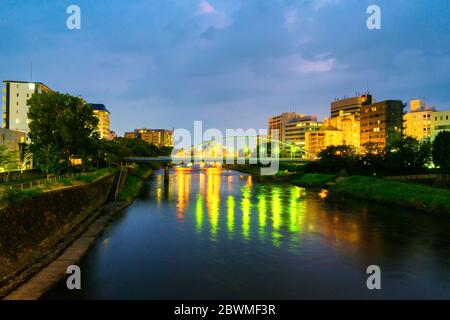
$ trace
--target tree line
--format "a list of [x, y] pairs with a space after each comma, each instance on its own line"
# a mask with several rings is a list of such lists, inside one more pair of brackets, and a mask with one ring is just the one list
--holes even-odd
[[368, 143], [363, 146], [364, 152], [360, 153], [352, 146], [346, 145], [330, 146], [320, 152], [319, 155], [320, 160], [309, 169], [313, 170], [331, 173], [337, 173], [344, 170], [350, 174], [379, 175], [388, 175], [419, 174], [429, 172], [433, 170], [437, 172], [450, 173], [450, 131], [445, 131], [439, 133], [432, 143], [428, 141], [419, 141], [415, 138], [410, 136], [406, 136], [384, 148], [380, 148], [376, 143]]
[[116, 138], [112, 140], [101, 139], [97, 130], [98, 120], [91, 105], [87, 104], [82, 98], [56, 92], [44, 92], [39, 94], [35, 94], [28, 100], [29, 110], [28, 114], [29, 122], [29, 136], [31, 143], [26, 146], [25, 153], [31, 154], [35, 165], [47, 174], [70, 172], [76, 170], [88, 171], [92, 169], [122, 164], [127, 157], [147, 157], [167, 155], [171, 152], [171, 148], [159, 148], [140, 139], [134, 139]]

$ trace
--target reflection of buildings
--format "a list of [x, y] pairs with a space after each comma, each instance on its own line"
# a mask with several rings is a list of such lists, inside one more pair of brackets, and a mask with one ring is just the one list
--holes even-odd
[[[208, 232], [212, 240], [218, 239], [220, 233], [225, 234], [229, 240], [240, 236], [244, 241], [270, 241], [275, 248], [287, 245], [289, 250], [298, 250], [300, 236], [309, 233], [318, 233], [324, 236], [325, 241], [333, 245], [337, 242], [356, 243], [360, 240], [359, 221], [354, 217], [342, 217], [322, 208], [322, 202], [309, 199], [305, 199], [305, 190], [297, 187], [287, 187], [276, 185], [268, 185], [252, 184], [251, 177], [232, 175], [232, 191], [227, 187], [230, 181], [230, 176], [225, 176], [221, 170], [211, 169], [194, 174], [188, 171], [176, 171], [177, 177], [173, 181], [179, 185], [174, 185], [176, 196], [174, 200], [177, 208], [177, 217], [180, 222], [191, 219], [196, 231], [200, 233], [209, 228]], [[190, 184], [198, 182], [198, 190]], [[189, 209], [189, 201], [193, 201], [192, 210]], [[335, 225], [345, 226], [344, 229]], [[190, 193], [196, 191], [196, 196]]]

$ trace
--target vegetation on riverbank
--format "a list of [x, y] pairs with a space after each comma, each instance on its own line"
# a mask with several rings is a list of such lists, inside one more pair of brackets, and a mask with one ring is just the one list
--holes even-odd
[[108, 175], [113, 174], [118, 169], [111, 169], [105, 168], [93, 172], [76, 175], [61, 176], [49, 179], [43, 179], [39, 180], [39, 184], [31, 188], [26, 188], [26, 183], [24, 189], [20, 188], [6, 189], [1, 200], [5, 200], [8, 203], [19, 203], [25, 200], [33, 199], [39, 197], [43, 192], [60, 189], [61, 188], [92, 183]]
[[386, 180], [368, 177], [356, 176], [338, 179], [336, 185], [330, 189], [338, 194], [344, 195], [367, 200], [372, 200], [386, 204], [421, 210], [439, 215], [445, 215], [450, 216], [450, 190], [438, 189], [432, 187], [395, 181]]
[[118, 195], [117, 200], [130, 202], [136, 198], [143, 187], [144, 181], [146, 179], [153, 173], [153, 168], [149, 166], [144, 166], [135, 166], [129, 169], [129, 171], [125, 181]]
[[315, 174], [311, 173], [313, 174], [306, 174], [294, 177], [291, 181], [292, 184], [303, 187], [316, 188], [321, 188], [325, 187], [335, 180], [336, 179], [336, 175], [328, 174]]

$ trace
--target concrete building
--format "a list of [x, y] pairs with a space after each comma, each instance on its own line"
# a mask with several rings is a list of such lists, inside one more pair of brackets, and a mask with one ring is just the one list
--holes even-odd
[[173, 147], [174, 143], [173, 138], [173, 130], [159, 129], [150, 129], [145, 128], [141, 129], [135, 129], [134, 132], [125, 132], [125, 138], [132, 139], [140, 139], [156, 146], [160, 148], [163, 147]]
[[360, 146], [360, 121], [357, 115], [349, 113], [345, 113], [341, 110], [338, 116], [329, 119], [324, 122], [324, 127], [327, 126], [332, 130], [337, 130], [342, 131], [343, 135], [343, 143], [347, 145], [352, 146], [359, 150]]
[[2, 102], [2, 128], [28, 133], [29, 129], [28, 111], [29, 108], [27, 102], [34, 93], [50, 92], [52, 90], [44, 84], [39, 82], [35, 82], [15, 81], [7, 80], [3, 81], [2, 94], [3, 92]]
[[298, 117], [299, 116], [297, 113], [293, 112], [286, 112], [279, 115], [274, 116], [269, 118], [268, 123], [268, 134], [270, 138], [271, 136], [272, 130], [278, 130], [278, 140], [284, 141], [285, 139], [285, 127], [289, 121]]
[[311, 131], [317, 131], [321, 129], [322, 124], [317, 121], [317, 117], [313, 116], [302, 115], [298, 115], [298, 117], [294, 118], [288, 122], [285, 126], [283, 130], [284, 134], [284, 142], [288, 143], [293, 144], [302, 148], [306, 147], [305, 146], [305, 133]]
[[20, 150], [19, 145], [26, 142], [26, 135], [24, 132], [16, 131], [11, 130], [3, 128], [0, 128], [0, 146], [4, 146], [13, 151], [18, 151]]
[[450, 110], [446, 110], [444, 111], [437, 111], [432, 113], [431, 118], [431, 132], [432, 140], [434, 140], [439, 133], [445, 131], [450, 131]]
[[3, 128], [0, 128], [0, 146], [3, 146], [12, 151], [15, 151], [17, 155], [17, 161], [5, 165], [0, 168], [0, 172], [6, 172], [4, 171], [14, 170], [19, 168], [19, 164], [20, 146], [21, 144], [26, 142], [27, 136], [25, 132], [15, 131]]
[[425, 100], [421, 99], [413, 99], [411, 100], [410, 101], [410, 112], [415, 112], [424, 111], [426, 107], [426, 103]]
[[388, 147], [393, 142], [400, 139], [402, 135], [403, 115], [403, 110], [404, 106], [402, 101], [398, 100], [388, 100], [361, 107], [361, 113], [360, 133], [361, 139], [361, 146], [364, 147], [364, 144], [371, 142], [376, 144], [380, 148]]
[[136, 139], [137, 137], [137, 136], [136, 132], [132, 131], [134, 132], [125, 132], [124, 134], [124, 138], [127, 139]]
[[315, 158], [323, 150], [329, 146], [336, 145], [342, 145], [344, 137], [342, 131], [326, 129], [321, 131], [312, 131], [306, 132], [305, 137], [305, 148], [307, 152], [307, 156], [310, 158]]
[[426, 107], [426, 104], [424, 100], [410, 100], [410, 112], [404, 115], [404, 135], [409, 136], [416, 138], [420, 141], [429, 140], [432, 138], [431, 121], [432, 115], [435, 111], [435, 109], [431, 107]]
[[331, 103], [331, 117], [338, 117], [341, 111], [345, 114], [355, 115], [358, 119], [361, 112], [361, 107], [372, 104], [374, 101], [371, 94], [364, 94], [363, 95], [352, 97], [351, 98], [337, 99]]
[[110, 113], [106, 108], [104, 104], [88, 104], [94, 109], [94, 113], [97, 117], [99, 121], [98, 123], [97, 130], [100, 135], [101, 138], [106, 140], [110, 140]]

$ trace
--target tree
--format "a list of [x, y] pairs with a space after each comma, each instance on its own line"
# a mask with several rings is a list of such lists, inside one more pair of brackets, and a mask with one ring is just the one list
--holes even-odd
[[390, 173], [396, 174], [401, 173], [419, 173], [423, 171], [426, 165], [431, 159], [431, 145], [428, 141], [420, 142], [415, 137], [406, 136], [391, 145], [389, 149], [386, 150], [385, 169]]
[[364, 151], [361, 156], [360, 161], [363, 173], [366, 174], [375, 175], [383, 170], [385, 157], [385, 149], [381, 147], [381, 143], [370, 142], [366, 142], [368, 143], [363, 144], [362, 148]]
[[351, 171], [355, 166], [357, 162], [357, 154], [356, 150], [353, 146], [345, 145], [338, 145], [336, 146], [329, 146], [323, 150], [319, 154], [319, 164], [325, 171], [330, 172], [336, 173], [343, 169], [349, 171]]
[[[8, 170], [8, 166], [12, 164], [17, 164], [18, 162], [18, 153], [15, 151], [9, 149], [5, 146], [0, 146], [0, 167], [4, 168], [7, 172]], [[9, 171], [6, 177], [6, 182], [8, 182], [9, 176]]]
[[445, 172], [450, 172], [450, 131], [443, 131], [438, 134], [433, 142], [432, 147], [432, 156], [434, 164], [438, 167]]
[[86, 104], [81, 98], [55, 92], [44, 92], [39, 94], [35, 94], [28, 100], [29, 110], [28, 117], [30, 120], [29, 126], [30, 130], [29, 135], [31, 142], [30, 149], [34, 156], [38, 165], [43, 168], [48, 173], [71, 168], [71, 159], [82, 159], [84, 167], [89, 165], [90, 161], [96, 157], [97, 151], [97, 143], [99, 136], [96, 130], [98, 122], [98, 120], [93, 111], [92, 106]]

